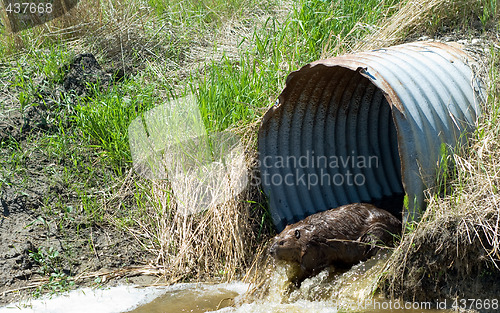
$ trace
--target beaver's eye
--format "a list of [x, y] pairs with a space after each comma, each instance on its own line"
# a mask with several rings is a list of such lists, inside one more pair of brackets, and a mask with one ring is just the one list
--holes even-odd
[[300, 232], [301, 231], [297, 230], [296, 229], [295, 234], [296, 239], [300, 239]]

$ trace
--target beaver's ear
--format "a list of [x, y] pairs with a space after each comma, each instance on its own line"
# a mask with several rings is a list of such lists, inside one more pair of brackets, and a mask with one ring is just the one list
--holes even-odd
[[314, 269], [314, 264], [316, 264], [317, 260], [317, 251], [314, 249], [307, 249], [307, 247], [304, 247], [301, 252], [300, 262], [301, 266], [302, 269], [306, 271], [310, 271]]
[[307, 249], [306, 246], [303, 246], [300, 253], [299, 258], [299, 262], [301, 265], [302, 267], [304, 258], [305, 257], [307, 253]]
[[302, 246], [300, 255], [301, 261], [307, 258], [308, 258], [312, 257], [314, 249], [311, 249], [311, 243], [307, 243], [303, 245]]

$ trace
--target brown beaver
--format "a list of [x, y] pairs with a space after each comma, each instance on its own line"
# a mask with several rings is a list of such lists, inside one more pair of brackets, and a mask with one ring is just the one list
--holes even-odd
[[401, 234], [401, 222], [388, 212], [366, 203], [354, 203], [311, 215], [303, 220], [286, 227], [276, 238], [270, 249], [271, 255], [277, 260], [299, 263], [300, 267], [300, 272], [294, 281], [297, 286], [306, 278], [318, 273], [323, 269], [331, 265], [342, 268], [347, 268], [376, 254], [380, 245], [392, 245], [395, 236]]

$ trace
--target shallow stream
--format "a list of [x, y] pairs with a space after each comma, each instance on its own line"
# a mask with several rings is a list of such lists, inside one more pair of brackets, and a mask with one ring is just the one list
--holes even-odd
[[437, 310], [435, 304], [427, 303], [409, 303], [388, 301], [380, 297], [371, 297], [374, 283], [384, 264], [382, 255], [355, 266], [343, 274], [332, 274], [327, 270], [303, 282], [299, 290], [288, 283], [286, 267], [275, 267], [265, 280], [269, 291], [258, 299], [249, 297], [245, 292], [253, 286], [242, 283], [211, 285], [192, 285], [188, 288], [181, 290], [168, 292], [149, 303], [139, 307], [129, 312], [138, 313], [205, 312], [236, 312], [240, 313], [253, 312], [257, 313], [298, 312], [310, 313], [329, 312], [333, 313], [349, 311], [377, 313], [394, 313], [398, 312], [417, 313], [423, 312], [430, 313], [438, 313], [451, 312], [446, 310]]
[[357, 265], [345, 273], [333, 275], [326, 270], [311, 278], [304, 281], [299, 289], [291, 286], [286, 279], [289, 268], [279, 266], [271, 270], [265, 281], [268, 291], [264, 294], [249, 296], [248, 291], [254, 286], [239, 281], [220, 284], [206, 284], [202, 283], [178, 284], [166, 287], [158, 287], [136, 288], [132, 286], [121, 286], [104, 289], [80, 289], [53, 298], [47, 297], [22, 303], [12, 304], [0, 309], [0, 313], [14, 312], [25, 313], [52, 313], [67, 312], [78, 313], [83, 312], [116, 313], [128, 312], [135, 313], [214, 312], [261, 312], [305, 312], [309, 313], [349, 311], [359, 312], [382, 313], [416, 312], [437, 313], [451, 312], [447, 310], [436, 310], [436, 303], [416, 303], [392, 302], [376, 296], [372, 297], [373, 284], [384, 263], [375, 257], [366, 262]]

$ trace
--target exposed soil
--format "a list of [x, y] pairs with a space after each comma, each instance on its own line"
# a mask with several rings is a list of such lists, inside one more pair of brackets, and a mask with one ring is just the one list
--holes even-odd
[[93, 85], [98, 84], [102, 88], [108, 87], [112, 82], [121, 80], [124, 76], [124, 70], [120, 69], [105, 71], [103, 69], [91, 53], [86, 53], [77, 55], [66, 69], [67, 72], [64, 79], [63, 84], [64, 91], [67, 93], [72, 93], [81, 96], [86, 94], [89, 92], [88, 87], [89, 83]]
[[[78, 96], [84, 96], [89, 93], [88, 83], [99, 84], [103, 89], [122, 78], [124, 74], [117, 71], [104, 71], [91, 54], [77, 55], [73, 62], [65, 69], [66, 73], [64, 81], [49, 90], [47, 81], [43, 78], [39, 78], [35, 103], [23, 109], [16, 97], [17, 89], [11, 88], [0, 93], [0, 158], [2, 162], [0, 175], [0, 306], [17, 300], [26, 295], [31, 294], [44, 284], [47, 288], [39, 288], [42, 293], [47, 291], [70, 287], [68, 277], [76, 278], [89, 273], [143, 264], [149, 256], [131, 235], [106, 221], [96, 222], [82, 214], [77, 195], [70, 188], [63, 174], [69, 160], [56, 160], [37, 147], [38, 139], [53, 134], [56, 112], [53, 108], [56, 99], [67, 97], [69, 103]], [[96, 284], [94, 276], [88, 279], [78, 279], [77, 284]], [[57, 273], [57, 279], [47, 286], [49, 275]], [[103, 178], [97, 177], [96, 181]]]

